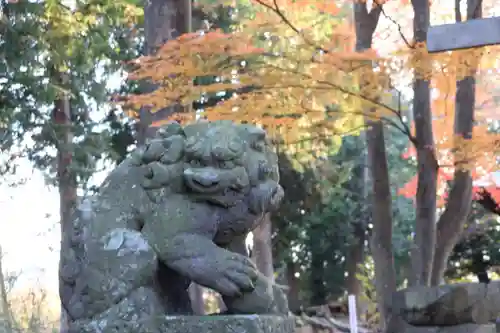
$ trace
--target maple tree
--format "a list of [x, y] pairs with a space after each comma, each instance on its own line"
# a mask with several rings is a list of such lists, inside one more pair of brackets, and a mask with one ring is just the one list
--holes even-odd
[[[307, 148], [309, 152], [313, 151], [319, 156], [334, 142], [340, 146], [340, 134], [358, 133], [363, 126], [362, 105], [378, 105], [376, 111], [364, 116], [380, 119], [397, 126], [393, 118], [398, 112], [381, 101], [360, 92], [357, 86], [361, 77], [366, 77], [365, 63], [379, 58], [372, 52], [354, 52], [352, 27], [345, 21], [336, 17], [343, 9], [334, 2], [320, 1], [287, 1], [267, 2], [258, 0], [252, 3], [260, 9], [249, 18], [243, 18], [239, 27], [229, 34], [219, 31], [199, 32], [183, 35], [167, 43], [153, 56], [137, 59], [137, 69], [130, 73], [130, 79], [151, 81], [159, 85], [159, 89], [148, 94], [130, 96], [125, 103], [135, 111], [139, 105], [147, 105], [155, 109], [174, 103], [189, 104], [198, 99], [226, 91], [237, 92], [232, 97], [214, 106], [206, 108], [200, 115], [210, 120], [227, 119], [261, 124], [284, 143], [298, 150]], [[370, 83], [366, 91], [381, 90], [388, 81], [382, 67], [376, 78], [364, 81]], [[207, 85], [193, 85], [188, 83], [198, 77], [217, 77], [218, 82]], [[178, 114], [173, 116], [188, 121], [194, 118], [194, 114]]]
[[[432, 108], [434, 116], [433, 125], [437, 158], [440, 167], [438, 172], [439, 178], [439, 206], [444, 206], [447, 197], [446, 193], [447, 183], [453, 179], [453, 173], [456, 167], [472, 170], [473, 178], [479, 178], [487, 176], [498, 169], [497, 157], [500, 150], [500, 134], [495, 128], [498, 117], [492, 109], [496, 105], [494, 94], [490, 89], [491, 83], [486, 80], [482, 80], [476, 83], [476, 111], [475, 122], [471, 141], [453, 133], [454, 118], [456, 86], [455, 82], [462, 79], [468, 74], [467, 69], [481, 57], [477, 75], [483, 78], [490, 76], [499, 46], [492, 46], [482, 50], [464, 50], [431, 56], [434, 62], [434, 70], [428, 74], [432, 79], [433, 86], [436, 96], [433, 100]], [[401, 194], [410, 197], [415, 196], [417, 179], [415, 178], [400, 190]], [[410, 146], [403, 155], [404, 159], [414, 157], [416, 152], [414, 146]], [[492, 191], [495, 199], [500, 200], [499, 192], [492, 186]], [[478, 192], [482, 189], [478, 187], [474, 189]]]
[[[433, 124], [436, 158], [439, 163], [440, 191], [451, 176], [456, 165], [468, 169], [474, 169], [478, 176], [491, 172], [496, 166], [495, 153], [499, 148], [499, 136], [489, 130], [492, 113], [488, 101], [493, 99], [484, 89], [478, 88], [477, 102], [486, 112], [478, 112], [471, 140], [461, 138], [453, 133], [454, 102], [455, 82], [467, 75], [481, 52], [480, 72], [491, 71], [496, 47], [489, 47], [487, 51], [469, 50], [449, 52], [444, 54], [427, 55], [424, 43], [417, 44], [384, 58], [379, 57], [371, 50], [361, 53], [354, 51], [354, 38], [352, 26], [335, 18], [343, 8], [334, 2], [281, 0], [275, 2], [260, 0], [250, 1], [261, 9], [245, 19], [237, 30], [230, 33], [215, 31], [188, 33], [168, 42], [154, 56], [142, 57], [135, 62], [136, 68], [128, 77], [132, 80], [150, 80], [161, 87], [151, 93], [129, 96], [124, 104], [133, 112], [141, 105], [151, 106], [153, 111], [173, 103], [189, 104], [205, 96], [234, 90], [237, 94], [231, 98], [198, 113], [209, 120], [224, 119], [262, 124], [288, 142], [301, 142], [312, 136], [318, 140], [335, 140], [338, 135], [359, 131], [365, 117], [382, 120], [406, 133], [414, 142], [414, 127], [410, 133], [402, 119], [402, 111], [392, 107], [390, 101], [394, 86], [390, 76], [403, 71], [415, 73], [432, 81], [432, 87], [437, 96], [432, 99]], [[205, 85], [187, 84], [196, 77], [217, 77], [216, 83]], [[416, 190], [416, 178], [400, 190], [403, 195], [413, 196]], [[194, 114], [176, 115], [171, 118], [193, 121]], [[377, 62], [377, 72], [365, 68], [366, 61]], [[409, 157], [416, 153], [413, 145], [404, 156]], [[362, 93], [356, 88], [360, 83], [364, 84]], [[367, 108], [373, 111], [369, 114], [359, 111]]]
[[[424, 233], [435, 228], [436, 236], [431, 235], [421, 238], [422, 242], [416, 244], [421, 249], [428, 242], [424, 238], [431, 239], [435, 237], [435, 247], [429, 255], [427, 275], [423, 275], [421, 282], [425, 284], [426, 278], [432, 284], [440, 284], [446, 267], [446, 262], [466, 223], [473, 197], [472, 179], [490, 174], [497, 168], [497, 158], [500, 146], [499, 135], [491, 126], [491, 117], [485, 117], [476, 107], [478, 102], [483, 103], [486, 96], [480, 80], [490, 68], [492, 48], [485, 48], [448, 52], [431, 56], [426, 53], [425, 48], [420, 47], [424, 52], [417, 58], [427, 66], [412, 66], [416, 71], [415, 75], [430, 83], [434, 96], [431, 100], [432, 119], [431, 128], [434, 141], [429, 142], [427, 149], [420, 147], [432, 159], [425, 161], [418, 158], [420, 167], [422, 162], [433, 170], [437, 170], [437, 204], [434, 194], [427, 191], [421, 191], [420, 177], [428, 177], [428, 172], [421, 173], [403, 191], [411, 195], [416, 193], [417, 212], [428, 211], [430, 206], [429, 198], [434, 199], [433, 206], [442, 206], [437, 225], [434, 218], [428, 216]], [[467, 19], [481, 17], [481, 1], [479, 7], [470, 2], [468, 6]], [[419, 192], [422, 197], [419, 209]], [[457, 21], [462, 20], [457, 14]], [[475, 100], [476, 94], [481, 99]], [[417, 154], [420, 146], [416, 145]]]

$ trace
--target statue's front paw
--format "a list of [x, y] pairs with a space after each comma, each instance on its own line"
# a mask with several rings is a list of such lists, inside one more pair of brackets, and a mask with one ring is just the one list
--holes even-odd
[[228, 309], [228, 313], [237, 314], [288, 314], [288, 308], [286, 296], [282, 289], [264, 276], [259, 274], [255, 284], [255, 288], [253, 291], [244, 293], [240, 296], [234, 297], [224, 297], [224, 301]]
[[214, 280], [215, 284], [214, 289], [225, 296], [234, 297], [238, 296], [245, 292], [250, 292], [255, 288], [254, 283], [257, 277], [257, 270], [250, 258], [235, 253], [231, 253], [223, 260], [219, 260], [216, 264], [214, 277], [217, 276]]

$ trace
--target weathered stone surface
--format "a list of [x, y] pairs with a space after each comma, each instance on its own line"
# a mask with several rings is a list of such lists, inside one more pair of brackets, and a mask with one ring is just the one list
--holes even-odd
[[233, 316], [175, 316], [166, 318], [162, 323], [160, 332], [191, 333], [293, 333], [295, 328], [295, 320], [293, 316], [252, 315], [235, 315]]
[[438, 333], [498, 333], [494, 324], [485, 325], [469, 324], [464, 324], [462, 325], [458, 325], [451, 327], [440, 327], [438, 331]]
[[[90, 319], [80, 319], [71, 322], [70, 326], [69, 333], [126, 333], [130, 332], [139, 333], [163, 333], [160, 329], [161, 325], [161, 321], [164, 316], [162, 306], [158, 297], [152, 289], [141, 287], [132, 292], [125, 298], [116, 304], [110, 307], [106, 310], [94, 316]], [[164, 331], [165, 333], [170, 331]]]
[[[150, 306], [151, 302], [146, 298], [154, 296], [142, 289], [132, 297], [126, 300], [114, 308], [101, 314], [98, 318], [86, 321], [85, 320], [74, 322], [69, 333], [119, 333], [126, 332], [149, 333], [271, 333], [293, 333], [295, 329], [295, 318], [291, 316], [257, 315], [201, 316], [169, 316], [161, 315]], [[141, 316], [134, 315], [140, 311]], [[141, 309], [143, 305], [147, 306]]]
[[495, 320], [500, 312], [500, 281], [493, 281], [489, 284], [475, 283], [446, 285], [435, 287], [416, 287], [403, 290], [396, 293], [393, 298], [393, 302], [394, 312], [403, 318], [404, 321], [413, 325], [436, 326], [456, 325], [469, 323], [478, 324], [486, 324]]
[[460, 325], [450, 326], [416, 326], [406, 325], [404, 329], [397, 332], [399, 333], [497, 333], [495, 326], [491, 324], [489, 325], [465, 324]]
[[409, 324], [403, 320], [399, 317], [393, 317], [385, 333], [494, 333], [494, 332], [498, 333], [496, 329], [496, 325], [491, 323], [482, 325], [478, 324], [474, 324], [446, 325], [439, 325], [429, 326], [425, 325], [421, 326]]
[[[250, 125], [238, 125], [225, 121], [209, 123], [197, 123], [182, 127], [177, 124], [170, 124], [159, 130], [157, 136], [135, 152], [109, 174], [86, 212], [74, 217], [74, 234], [69, 234], [62, 240], [69, 251], [61, 253], [60, 270], [61, 300], [70, 320], [73, 332], [132, 333], [160, 332], [166, 324], [161, 319], [168, 315], [192, 315], [187, 288], [191, 282], [213, 289], [223, 295], [230, 314], [288, 314], [288, 306], [283, 292], [258, 273], [254, 264], [248, 256], [245, 241], [247, 234], [261, 222], [264, 215], [277, 209], [284, 194], [279, 182], [277, 159], [263, 130]], [[260, 332], [252, 329], [268, 319], [255, 320], [250, 323], [248, 319], [235, 319], [236, 323], [248, 323], [249, 332]], [[281, 333], [279, 324], [272, 333]], [[221, 318], [214, 321], [230, 320]]]
[[129, 295], [134, 290], [142, 286], [152, 285], [158, 266], [156, 254], [143, 238], [139, 232], [118, 227], [98, 240], [89, 240], [86, 255], [86, 265], [75, 282], [75, 286], [67, 308], [70, 315], [75, 319], [88, 318], [113, 306]]

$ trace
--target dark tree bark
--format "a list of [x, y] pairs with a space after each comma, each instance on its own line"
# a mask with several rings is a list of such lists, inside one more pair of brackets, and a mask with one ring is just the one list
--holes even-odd
[[[179, 36], [184, 33], [190, 32], [192, 24], [192, 13], [191, 0], [149, 0], [145, 2], [144, 10], [145, 36], [146, 41], [145, 45], [144, 54], [149, 55], [154, 54], [156, 50], [168, 41]], [[165, 119], [177, 112], [190, 111], [190, 107], [178, 105], [171, 105], [152, 114], [148, 108], [142, 107], [139, 113], [140, 117], [137, 130], [138, 130], [137, 140], [139, 144], [144, 143], [146, 139], [152, 137], [156, 131], [156, 128], [149, 126], [154, 122]], [[146, 84], [144, 88], [146, 93], [157, 88], [155, 86]]]
[[257, 268], [261, 273], [272, 281], [274, 281], [274, 273], [273, 260], [271, 238], [272, 240], [272, 229], [271, 218], [270, 214], [266, 214], [262, 222], [253, 232], [253, 237], [252, 258], [256, 264]]
[[[390, 311], [393, 293], [396, 289], [396, 278], [392, 248], [392, 198], [391, 194], [383, 123], [379, 120], [374, 120], [367, 117], [364, 122], [368, 128], [366, 132], [367, 154], [368, 167], [370, 171], [370, 179], [372, 179], [372, 191], [373, 195], [372, 210], [372, 218], [373, 224], [372, 237], [370, 241], [371, 250], [375, 263], [375, 284], [381, 320], [381, 324], [383, 331], [390, 318]], [[355, 2], [354, 7], [354, 14], [356, 34], [356, 51], [360, 52], [371, 48], [373, 37], [382, 9], [381, 5], [376, 6], [369, 14], [365, 2]], [[361, 85], [361, 92], [367, 96], [374, 93], [365, 91], [364, 86], [370, 84], [367, 82]], [[368, 113], [373, 110], [363, 110]]]
[[382, 319], [381, 324], [383, 330], [385, 326], [390, 320], [391, 314], [392, 295], [396, 290], [396, 275], [394, 265], [394, 260], [392, 246], [392, 199], [387, 162], [383, 124], [380, 121], [371, 125], [367, 132], [368, 157], [373, 183], [372, 187], [373, 191], [372, 215], [373, 226], [371, 242], [371, 249], [375, 265], [375, 284], [380, 314]]
[[[453, 183], [449, 195], [446, 207], [437, 224], [437, 241], [433, 263], [431, 284], [436, 285], [440, 284], [444, 275], [448, 258], [459, 239], [469, 214], [472, 202], [472, 180], [471, 171], [462, 166], [468, 161], [455, 161], [455, 169]], [[475, 92], [475, 87], [476, 83], [475, 74], [477, 70], [479, 57], [477, 57], [474, 63], [469, 64], [469, 75], [457, 82], [457, 88], [455, 102], [455, 111], [454, 134], [461, 136], [466, 139], [471, 139], [474, 120]], [[481, 18], [482, 16], [482, 0], [467, 0], [467, 20]]]
[[[361, 210], [354, 216], [352, 216], [352, 230], [353, 242], [348, 246], [346, 268], [347, 273], [346, 284], [348, 294], [356, 296], [357, 301], [356, 304], [358, 316], [362, 315], [363, 306], [362, 301], [358, 296], [362, 294], [363, 287], [358, 277], [360, 271], [360, 267], [363, 263], [365, 258], [365, 248], [366, 234], [368, 222], [368, 217], [366, 213], [367, 210]], [[359, 196], [359, 200], [362, 202], [364, 207], [369, 207], [368, 192], [368, 188], [370, 185], [367, 164], [368, 166], [368, 157], [366, 153], [366, 143], [365, 132], [356, 139], [356, 149], [353, 153], [362, 155], [353, 171], [353, 176], [351, 180], [347, 185], [349, 190]]]
[[[61, 230], [60, 265], [63, 265], [66, 261], [64, 257], [71, 251], [72, 244], [71, 239], [73, 232], [73, 224], [72, 214], [76, 207], [77, 191], [76, 177], [71, 168], [73, 157], [72, 139], [73, 140], [70, 100], [68, 94], [64, 92], [60, 92], [60, 94], [54, 102], [54, 108], [52, 112], [52, 121], [54, 125], [56, 138], [57, 160], [57, 177], [59, 193], [60, 220]], [[59, 72], [55, 67], [51, 68], [52, 79], [54, 84], [67, 90], [69, 86], [69, 79], [67, 74]], [[68, 319], [64, 307], [61, 307], [60, 332], [65, 333], [68, 327]], [[69, 289], [61, 289], [62, 292], [69, 292]], [[61, 295], [61, 298], [69, 299], [68, 296]]]
[[[412, 252], [412, 260], [413, 274], [412, 285], [429, 285], [436, 240], [436, 200], [438, 164], [436, 160], [432, 124], [432, 116], [430, 104], [430, 79], [416, 73], [413, 85], [414, 96], [413, 101], [413, 115], [415, 127], [416, 149], [417, 153], [418, 177], [416, 200], [416, 215], [415, 240]], [[414, 15], [413, 29], [415, 42], [420, 43], [426, 42], [430, 19], [429, 0], [412, 0]], [[427, 59], [420, 59], [425, 69]]]
[[299, 292], [300, 288], [298, 279], [295, 275], [298, 270], [297, 264], [292, 262], [288, 262], [286, 268], [286, 283], [288, 287], [288, 300], [290, 311], [297, 313], [300, 308], [300, 303]]
[[310, 226], [308, 233], [308, 247], [310, 250], [311, 260], [309, 272], [309, 278], [310, 302], [311, 305], [322, 305], [326, 303], [327, 297], [327, 289], [324, 281], [325, 273], [325, 252], [322, 240], [324, 237], [323, 226], [320, 224], [315, 224]]
[[349, 295], [355, 295], [357, 299], [357, 304], [356, 302], [358, 313], [359, 313], [361, 306], [361, 302], [358, 297], [362, 291], [362, 286], [360, 281], [357, 277], [358, 273], [360, 273], [359, 265], [363, 264], [364, 256], [364, 245], [366, 237], [365, 236], [366, 226], [361, 222], [355, 222], [353, 226], [353, 243], [349, 246], [347, 254], [347, 258], [346, 269], [348, 275], [347, 277], [346, 284], [347, 290]]
[[203, 295], [204, 297], [204, 292], [203, 288], [199, 285], [192, 283], [189, 288], [189, 293], [192, 304], [192, 308], [195, 315], [204, 315], [205, 313], [205, 305]]

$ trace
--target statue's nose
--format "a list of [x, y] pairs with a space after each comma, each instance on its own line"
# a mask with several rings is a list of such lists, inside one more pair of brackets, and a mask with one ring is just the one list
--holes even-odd
[[201, 172], [197, 172], [192, 175], [192, 180], [201, 185], [204, 187], [210, 187], [218, 185], [220, 181], [219, 177], [217, 173], [211, 170], [205, 170]]
[[206, 187], [209, 187], [217, 185], [219, 182], [217, 178], [211, 177], [205, 177], [201, 176], [199, 177], [195, 177], [194, 180], [198, 183]]

